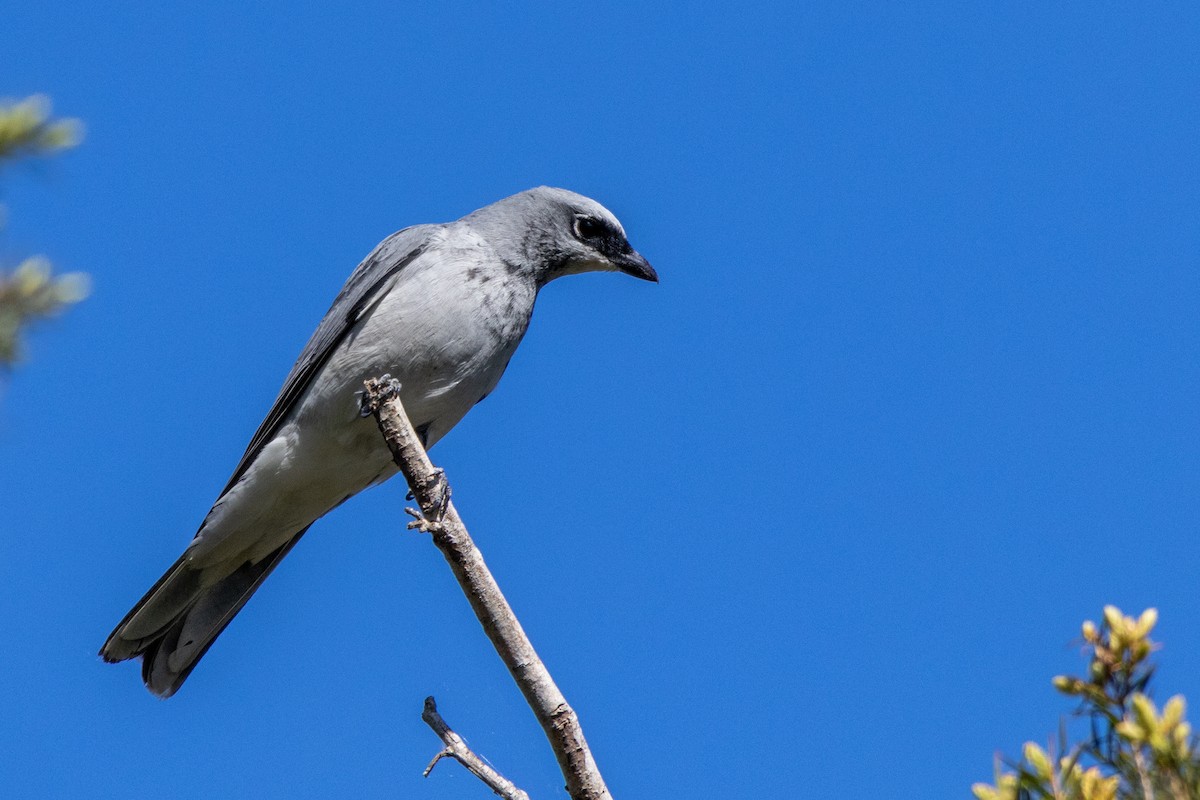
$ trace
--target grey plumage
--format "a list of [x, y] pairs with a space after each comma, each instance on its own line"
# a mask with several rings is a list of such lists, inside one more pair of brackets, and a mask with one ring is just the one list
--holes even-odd
[[648, 280], [658, 280], [653, 268], [630, 246], [617, 219], [595, 201], [566, 190], [542, 187], [511, 196], [451, 223], [409, 227], [388, 237], [355, 269], [291, 369], [276, 400], [187, 550], [111, 633], [100, 653], [109, 662], [141, 657], [143, 678], [150, 691], [165, 697], [174, 693], [223, 629], [317, 518], [359, 491], [397, 472], [373, 420], [359, 418], [357, 397], [364, 379], [388, 373], [400, 380], [404, 407], [428, 447], [434, 444], [495, 386], [526, 330], [539, 288], [559, 276], [590, 271], [620, 271]]

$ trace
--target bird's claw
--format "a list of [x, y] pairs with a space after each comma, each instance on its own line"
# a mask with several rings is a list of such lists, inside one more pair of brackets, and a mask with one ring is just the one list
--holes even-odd
[[415, 518], [405, 526], [410, 530], [418, 530], [423, 533], [430, 533], [436, 530], [440, 527], [440, 522], [427, 519], [422, 512], [418, 509], [410, 507], [405, 507], [404, 512]]
[[380, 404], [400, 394], [401, 384], [399, 380], [394, 378], [389, 374], [384, 374], [378, 378], [367, 380], [369, 390], [361, 390], [355, 393], [359, 406], [359, 414], [362, 419], [373, 415]]
[[[451, 490], [442, 468], [434, 468], [434, 472], [422, 488], [422, 494], [433, 499], [429, 504], [431, 508], [431, 515], [427, 516], [422, 510], [406, 507], [404, 511], [415, 518], [406, 527], [424, 532], [430, 532], [440, 528], [448, 509], [451, 497]], [[408, 498], [412, 498], [411, 491]]]

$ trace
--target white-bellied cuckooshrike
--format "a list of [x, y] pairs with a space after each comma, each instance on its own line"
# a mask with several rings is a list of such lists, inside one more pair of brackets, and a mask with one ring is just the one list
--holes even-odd
[[141, 657], [143, 678], [151, 692], [164, 697], [174, 694], [216, 638], [314, 521], [353, 495], [398, 471], [374, 420], [361, 416], [359, 400], [364, 379], [388, 374], [400, 382], [403, 407], [426, 447], [432, 446], [495, 387], [527, 329], [540, 287], [560, 276], [591, 271], [617, 271], [655, 282], [658, 276], [648, 262], [630, 246], [618, 220], [598, 202], [566, 190], [541, 187], [510, 196], [451, 223], [408, 227], [388, 237], [355, 269], [292, 368], [274, 404], [185, 552], [121, 621], [100, 650], [104, 659], [112, 662]]

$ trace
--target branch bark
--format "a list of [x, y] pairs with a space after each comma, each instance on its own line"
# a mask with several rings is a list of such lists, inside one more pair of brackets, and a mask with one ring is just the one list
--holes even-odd
[[485, 631], [542, 726], [557, 759], [571, 800], [612, 800], [585, 739], [577, 717], [546, 669], [490, 572], [449, 497], [449, 487], [441, 470], [434, 468], [405, 413], [399, 397], [399, 383], [388, 379], [366, 380], [362, 407], [374, 416], [392, 454], [421, 509], [421, 516], [409, 525], [431, 533], [433, 541], [445, 557]]

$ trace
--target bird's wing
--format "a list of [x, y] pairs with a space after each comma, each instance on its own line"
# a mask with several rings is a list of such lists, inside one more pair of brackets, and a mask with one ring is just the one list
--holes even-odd
[[381, 242], [354, 270], [290, 371], [275, 402], [253, 437], [222, 494], [228, 491], [242, 476], [264, 445], [272, 439], [284, 420], [338, 345], [355, 324], [370, 307], [376, 295], [397, 273], [424, 253], [440, 225], [417, 225], [398, 231]]

